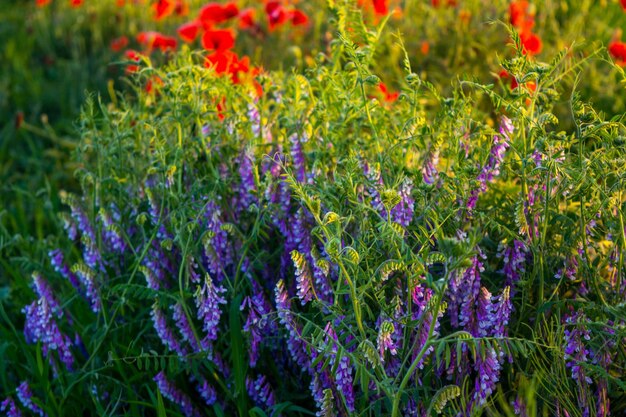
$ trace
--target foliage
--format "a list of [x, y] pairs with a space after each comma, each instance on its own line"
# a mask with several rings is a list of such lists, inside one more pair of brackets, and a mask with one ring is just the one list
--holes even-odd
[[[625, 413], [625, 261], [626, 249], [624, 164], [626, 128], [618, 99], [607, 115], [586, 100], [600, 91], [588, 75], [600, 70], [600, 50], [573, 47], [544, 51], [550, 63], [524, 51], [524, 40], [512, 25], [493, 25], [483, 34], [495, 43], [515, 42], [499, 59], [485, 42], [477, 41], [485, 52], [464, 60], [474, 47], [452, 40], [467, 66], [446, 65], [446, 71], [426, 70], [413, 53], [417, 37], [394, 35], [394, 26], [427, 31], [441, 26], [411, 26], [408, 20], [378, 18], [350, 2], [334, 0], [318, 14], [331, 16], [329, 29], [337, 34], [298, 71], [267, 70], [240, 78], [206, 65], [205, 54], [182, 47], [177, 53], [143, 57], [127, 88], [107, 100], [91, 95], [77, 123], [75, 190], [57, 192], [58, 184], [47, 193], [61, 204], [54, 237], [24, 240], [5, 226], [2, 246], [25, 255], [1, 262], [11, 279], [10, 291], [0, 293], [0, 351], [7, 360], [0, 363], [3, 411], [10, 415], [11, 406], [40, 415], [393, 415], [602, 415]], [[505, 69], [519, 87], [490, 83], [485, 66]], [[406, 2], [404, 14], [441, 11], [442, 21], [461, 12]], [[575, 17], [552, 30], [544, 27], [559, 6], [547, 7], [536, 24], [545, 33], [575, 24]], [[381, 76], [398, 80], [398, 97], [381, 87]], [[457, 30], [477, 31], [476, 26], [464, 21]], [[463, 5], [475, 16], [481, 2]], [[611, 66], [616, 86], [624, 72]]]

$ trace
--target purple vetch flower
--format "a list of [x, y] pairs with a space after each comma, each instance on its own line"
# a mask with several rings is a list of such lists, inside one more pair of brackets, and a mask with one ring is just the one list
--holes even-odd
[[302, 183], [306, 182], [306, 160], [303, 149], [303, 143], [307, 141], [307, 137], [303, 135], [301, 138], [298, 134], [294, 133], [288, 138], [291, 143], [291, 149], [290, 151], [293, 162], [295, 178], [298, 182]]
[[68, 265], [64, 263], [64, 257], [62, 252], [58, 249], [54, 250], [49, 250], [48, 254], [51, 264], [56, 272], [57, 272], [71, 283], [74, 288], [78, 290], [80, 289], [80, 284], [76, 275], [72, 273]]
[[513, 408], [515, 415], [522, 417], [528, 417], [528, 413], [526, 405], [518, 394], [515, 399], [511, 404]]
[[411, 195], [412, 187], [412, 183], [410, 179], [405, 179], [400, 186], [399, 193], [401, 198], [400, 203], [391, 209], [391, 216], [393, 221], [405, 227], [409, 225], [413, 217], [415, 206], [415, 202]]
[[285, 157], [279, 149], [271, 158], [271, 165], [268, 173], [271, 178], [269, 186], [265, 189], [265, 198], [267, 202], [275, 206], [271, 213], [272, 222], [279, 230], [283, 236], [288, 236], [289, 232], [289, 228], [287, 224], [287, 217], [290, 211], [291, 203], [291, 191], [288, 182], [282, 176], [284, 173], [282, 167], [285, 162]]
[[168, 326], [166, 317], [158, 305], [158, 302], [155, 302], [152, 308], [151, 314], [156, 332], [164, 346], [181, 356], [186, 356], [187, 354], [186, 350], [180, 344], [171, 328]]
[[503, 259], [503, 267], [501, 271], [505, 276], [505, 286], [511, 287], [510, 292], [512, 298], [515, 294], [515, 289], [517, 283], [525, 271], [528, 249], [524, 243], [518, 240], [513, 240], [513, 246], [501, 247], [500, 251], [497, 256]]
[[183, 414], [187, 417], [200, 417], [201, 415], [199, 411], [194, 407], [190, 398], [166, 378], [165, 374], [161, 370], [153, 379], [157, 384], [159, 390], [163, 396], [179, 406]]
[[146, 255], [142, 260], [142, 267], [141, 269], [145, 276], [149, 287], [153, 289], [159, 289], [162, 287], [169, 287], [169, 278], [177, 275], [178, 272], [162, 247], [158, 239], [153, 239], [150, 243]]
[[54, 296], [53, 292], [47, 281], [43, 278], [39, 272], [34, 272], [32, 275], [33, 281], [33, 285], [34, 289], [40, 298], [45, 298], [50, 309], [53, 315], [60, 319], [63, 315], [63, 312], [58, 302]]
[[250, 335], [249, 363], [251, 367], [255, 367], [258, 359], [260, 346], [264, 336], [272, 334], [276, 332], [276, 328], [274, 323], [267, 318], [271, 312], [271, 306], [263, 294], [262, 290], [254, 280], [251, 280], [253, 288], [253, 295], [245, 297], [240, 307], [241, 312], [247, 308], [248, 315], [242, 330]]
[[127, 244], [122, 235], [122, 232], [119, 226], [115, 223], [113, 218], [107, 211], [102, 208], [99, 213], [99, 218], [102, 223], [103, 228], [102, 231], [102, 236], [104, 241], [108, 248], [116, 253], [120, 254], [124, 253], [127, 248]]
[[426, 160], [422, 169], [422, 174], [424, 183], [431, 185], [435, 183], [439, 178], [439, 173], [437, 169], [437, 166], [439, 162], [439, 150], [436, 149], [434, 150], [431, 149]]
[[216, 403], [217, 398], [217, 394], [213, 386], [209, 384], [206, 380], [202, 379], [200, 383], [196, 385], [197, 390], [201, 397], [209, 407]]
[[211, 126], [208, 124], [203, 124], [201, 128], [201, 133], [203, 137], [208, 137], [211, 133]]
[[[425, 288], [421, 285], [416, 285], [412, 292], [413, 308], [412, 315], [413, 321], [421, 320], [419, 329], [415, 335], [416, 343], [416, 347], [413, 352], [412, 360], [415, 360], [418, 354], [421, 350], [428, 340], [431, 326], [434, 326], [432, 336], [436, 338], [439, 334], [439, 319], [443, 316], [444, 310], [440, 309], [433, 325], [433, 311], [430, 305], [433, 295], [433, 291], [429, 288]], [[434, 350], [434, 346], [430, 346], [425, 352], [423, 356], [418, 363], [418, 368], [422, 369], [427, 358]]]
[[324, 389], [320, 380], [320, 376], [314, 373], [311, 380], [310, 385], [310, 390], [317, 407], [318, 411], [315, 415], [318, 417], [335, 416], [333, 405], [332, 391], [330, 388]]
[[592, 383], [591, 377], [586, 376], [581, 364], [589, 362], [589, 356], [592, 352], [586, 348], [585, 341], [590, 341], [590, 334], [586, 327], [588, 320], [583, 313], [578, 312], [565, 316], [566, 329], [564, 331], [565, 353], [564, 358], [566, 362], [566, 367], [571, 370], [571, 377], [578, 383], [582, 385]]
[[84, 264], [77, 264], [72, 267], [72, 272], [76, 274], [82, 284], [85, 288], [85, 296], [90, 305], [91, 309], [94, 313], [98, 313], [101, 308], [101, 302], [96, 281], [95, 273]]
[[19, 399], [23, 406], [39, 416], [44, 417], [47, 415], [41, 408], [34, 403], [32, 399], [33, 395], [31, 390], [27, 381], [23, 381], [16, 389], [18, 399]]
[[476, 178], [479, 184], [477, 188], [473, 188], [470, 192], [470, 196], [466, 204], [466, 208], [470, 212], [475, 208], [479, 194], [484, 193], [487, 189], [487, 183], [492, 182], [500, 173], [500, 168], [503, 161], [506, 150], [509, 146], [511, 140], [510, 136], [513, 132], [513, 126], [511, 122], [507, 117], [502, 117], [499, 131], [501, 135], [494, 135], [489, 157], [488, 162], [482, 167], [480, 172]]
[[291, 257], [294, 264], [297, 286], [297, 293], [302, 305], [305, 305], [312, 300], [315, 294], [315, 291], [313, 287], [313, 283], [311, 271], [309, 265], [305, 256], [297, 251], [291, 251]]
[[245, 211], [253, 204], [258, 202], [256, 195], [256, 189], [253, 158], [253, 155], [250, 149], [242, 153], [239, 159], [239, 167], [240, 183], [238, 195], [236, 198], [236, 211], [239, 212]]
[[355, 400], [353, 384], [352, 368], [349, 356], [343, 355], [338, 358], [337, 335], [329, 322], [326, 326], [325, 331], [326, 335], [326, 343], [331, 345], [330, 352], [328, 353], [330, 356], [330, 368], [334, 369], [336, 364], [336, 371], [334, 377], [338, 392], [342, 394], [345, 401], [346, 407], [350, 413], [354, 412], [354, 406]]
[[253, 103], [249, 103], [248, 106], [247, 116], [251, 126], [251, 131], [254, 137], [259, 137], [262, 131], [261, 120], [261, 116], [259, 111], [257, 107]]
[[501, 368], [496, 350], [491, 346], [487, 344], [484, 344], [485, 352], [479, 353], [476, 356], [475, 368], [477, 372], [477, 377], [474, 390], [473, 399], [479, 405], [484, 405], [487, 399], [493, 392], [498, 381]]
[[22, 413], [21, 412], [17, 407], [14, 401], [11, 397], [7, 397], [1, 404], [0, 402], [0, 411], [4, 412], [7, 417], [22, 417]]
[[366, 163], [364, 163], [364, 173], [366, 177], [369, 181], [374, 183], [376, 186], [368, 186], [368, 192], [371, 198], [371, 204], [374, 209], [379, 213], [381, 217], [385, 218], [387, 217], [387, 213], [382, 200], [379, 190], [384, 184], [380, 170], [378, 167], [371, 167]]
[[216, 286], [209, 275], [207, 273], [203, 286], [199, 286], [195, 294], [195, 301], [198, 312], [198, 318], [202, 323], [203, 328], [206, 334], [205, 338], [201, 340], [201, 345], [204, 350], [211, 348], [211, 342], [217, 340], [217, 334], [221, 313], [220, 304], [226, 304], [226, 300], [222, 295], [226, 290], [221, 286]]
[[275, 396], [271, 386], [264, 375], [258, 375], [254, 381], [250, 376], [246, 380], [246, 388], [249, 395], [255, 405], [263, 409], [267, 410], [275, 404]]
[[207, 268], [210, 274], [220, 283], [224, 276], [224, 269], [233, 264], [233, 250], [228, 240], [228, 236], [226, 231], [222, 229], [223, 222], [221, 210], [219, 206], [215, 201], [211, 200], [206, 204], [202, 221], [203, 225], [208, 230], [203, 241], [205, 258], [207, 262]]
[[508, 286], [503, 289], [501, 294], [494, 299], [494, 303], [492, 306], [492, 312], [493, 316], [491, 320], [492, 324], [492, 335], [496, 337], [504, 337], [508, 336], [508, 332], [507, 328], [512, 310], [512, 303], [510, 297], [510, 287]]
[[277, 283], [275, 290], [275, 299], [279, 320], [288, 331], [287, 344], [288, 349], [294, 362], [303, 368], [308, 369], [310, 365], [310, 361], [308, 352], [304, 343], [300, 337], [300, 330], [291, 313], [291, 305], [284, 282], [285, 281], [281, 280]]
[[391, 355], [397, 355], [397, 346], [395, 342], [392, 337], [395, 331], [395, 327], [392, 321], [388, 320], [384, 320], [380, 325], [378, 334], [377, 339], [377, 346], [381, 360], [383, 363], [385, 362], [384, 357], [387, 350], [389, 351]]
[[100, 252], [94, 241], [84, 234], [81, 239], [83, 244], [83, 259], [86, 265], [90, 268], [94, 270], [98, 270], [105, 271], [102, 258]]
[[173, 318], [175, 321], [177, 327], [183, 338], [183, 340], [190, 344], [193, 352], [199, 352], [201, 349], [199, 345], [195, 334], [193, 330], [190, 322], [185, 312], [181, 303], [177, 301], [177, 303], [171, 306], [171, 308], [173, 311]]
[[485, 337], [489, 335], [494, 325], [494, 315], [492, 301], [492, 295], [486, 287], [481, 287], [479, 296], [476, 302], [476, 312], [477, 332], [477, 336], [481, 337]]
[[42, 351], [45, 357], [49, 359], [50, 363], [54, 363], [51, 354], [54, 349], [58, 352], [60, 360], [65, 364], [68, 369], [72, 368], [74, 362], [74, 358], [70, 350], [71, 341], [67, 335], [62, 334], [55, 319], [54, 321], [52, 310], [49, 305], [48, 300], [44, 297], [40, 297], [39, 299], [24, 307], [22, 311], [26, 316], [24, 327], [24, 334], [27, 343], [33, 344], [38, 342], [42, 342]]
[[565, 261], [563, 267], [559, 269], [555, 275], [555, 279], [561, 279], [566, 278], [571, 281], [575, 280], [578, 270], [578, 260], [576, 256], [569, 256]]
[[478, 247], [478, 254], [472, 258], [471, 265], [462, 273], [455, 271], [450, 280], [448, 291], [448, 309], [452, 326], [457, 327], [461, 326], [467, 331], [474, 335], [478, 332], [475, 312], [476, 302], [480, 293], [481, 281], [480, 274], [484, 269], [481, 260], [486, 258]]
[[532, 154], [532, 159], [535, 163], [536, 168], [540, 168], [542, 164], [542, 162], [543, 156], [541, 152], [537, 150], [534, 150]]
[[66, 231], [69, 239], [73, 241], [77, 240], [78, 234], [78, 229], [76, 223], [72, 217], [66, 213], [60, 213], [59, 217], [63, 223], [63, 227]]
[[86, 236], [92, 241], [96, 241], [96, 236], [95, 232], [87, 215], [76, 196], [69, 194], [62, 196], [65, 201], [63, 202], [70, 206], [70, 216], [74, 219], [77, 228], [81, 231], [82, 235]]

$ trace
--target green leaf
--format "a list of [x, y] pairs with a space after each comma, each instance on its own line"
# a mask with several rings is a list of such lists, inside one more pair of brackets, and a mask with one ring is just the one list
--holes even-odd
[[239, 294], [231, 301], [229, 315], [231, 351], [231, 360], [233, 364], [233, 370], [235, 381], [234, 401], [237, 407], [239, 416], [247, 416], [247, 397], [245, 384], [246, 374], [246, 365], [244, 347], [240, 317], [240, 309], [242, 294]]

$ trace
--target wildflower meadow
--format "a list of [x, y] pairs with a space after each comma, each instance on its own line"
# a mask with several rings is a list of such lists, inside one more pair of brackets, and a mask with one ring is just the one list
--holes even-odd
[[456, 417], [591, 417], [626, 416], [626, 33], [626, 0], [5, 0], [0, 6], [0, 415], [19, 416]]

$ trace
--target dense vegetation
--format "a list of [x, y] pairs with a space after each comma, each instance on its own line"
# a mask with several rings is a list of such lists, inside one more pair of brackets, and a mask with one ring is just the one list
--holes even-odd
[[430, 1], [247, 1], [212, 3], [179, 0], [141, 1], [36, 0], [2, 10], [0, 32], [4, 45], [0, 100], [0, 181], [0, 411], [6, 415], [363, 416], [618, 416], [626, 413], [626, 171], [625, 81], [626, 45], [619, 40], [626, 21], [624, 2]]

